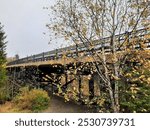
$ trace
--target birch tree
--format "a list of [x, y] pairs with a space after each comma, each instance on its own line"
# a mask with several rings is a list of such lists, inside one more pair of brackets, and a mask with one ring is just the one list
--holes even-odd
[[[109, 94], [111, 105], [111, 109], [115, 112], [119, 112], [120, 110], [119, 91], [120, 93], [120, 81], [124, 79], [124, 72], [123, 70], [126, 65], [127, 60], [132, 51], [138, 43], [135, 40], [139, 35], [138, 40], [140, 39], [140, 35], [137, 30], [144, 28], [144, 33], [149, 30], [149, 20], [150, 16], [149, 7], [149, 2], [142, 0], [57, 0], [56, 5], [51, 7], [54, 15], [50, 23], [46, 26], [57, 36], [63, 37], [67, 42], [73, 42], [76, 46], [84, 45], [88, 53], [89, 51], [93, 60], [93, 64], [96, 68], [96, 72], [104, 85]], [[99, 45], [98, 51], [96, 50], [95, 45]], [[124, 33], [124, 35], [120, 34]]]

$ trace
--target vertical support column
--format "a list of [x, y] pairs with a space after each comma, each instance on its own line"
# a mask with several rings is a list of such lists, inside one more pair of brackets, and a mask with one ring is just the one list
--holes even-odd
[[[17, 69], [16, 71], [16, 68], [14, 68], [13, 79], [13, 83], [15, 83], [16, 73]], [[11, 88], [12, 86], [11, 95], [13, 99], [14, 96], [14, 84], [12, 84]]]
[[65, 76], [65, 84], [66, 84], [64, 88], [66, 88], [62, 91], [66, 92], [68, 79], [68, 73], [66, 71]]
[[14, 85], [11, 85], [12, 88], [11, 93], [12, 99], [14, 96]]
[[82, 88], [81, 85], [82, 79], [81, 81], [81, 76], [79, 74], [79, 99], [80, 101], [82, 94], [82, 90], [81, 92]]
[[127, 41], [127, 49], [129, 46], [130, 38], [130, 34], [127, 30], [125, 33], [126, 33]]
[[90, 97], [89, 95], [89, 100], [92, 100], [94, 97], [94, 80], [93, 75], [92, 75], [89, 81], [89, 91]]
[[78, 53], [78, 45], [76, 43], [76, 56], [78, 57], [79, 56]]

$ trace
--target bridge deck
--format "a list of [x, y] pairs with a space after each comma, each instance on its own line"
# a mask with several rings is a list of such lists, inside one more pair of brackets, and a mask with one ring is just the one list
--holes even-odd
[[[74, 58], [68, 57], [60, 59], [51, 60], [39, 61], [35, 61], [19, 64], [10, 65], [6, 66], [6, 68], [21, 67], [33, 66], [37, 66], [38, 68], [38, 66], [51, 65], [59, 64], [62, 65], [73, 63], [82, 62], [82, 63], [89, 62], [94, 62], [94, 60], [92, 56], [80, 56], [76, 58]], [[144, 51], [140, 50], [139, 49], [139, 53], [142, 53], [141, 57], [142, 56], [144, 58], [150, 59], [150, 49], [148, 49]], [[112, 54], [107, 54], [106, 61], [106, 62], [111, 63], [113, 62]], [[121, 51], [117, 53], [118, 55], [119, 58], [122, 54], [123, 56], [123, 52]], [[94, 55], [95, 58], [99, 60], [96, 61], [100, 62], [100, 59], [95, 57], [98, 57]]]
[[34, 66], [38, 66], [36, 67], [44, 65], [59, 64], [63, 65], [67, 64], [79, 62], [93, 62], [94, 61], [92, 57], [90, 56], [86, 56], [88, 57], [79, 57], [75, 59], [76, 58], [69, 58], [61, 59], [53, 60], [41, 61], [33, 62], [18, 64], [13, 65], [9, 65], [5, 68], [19, 67]]

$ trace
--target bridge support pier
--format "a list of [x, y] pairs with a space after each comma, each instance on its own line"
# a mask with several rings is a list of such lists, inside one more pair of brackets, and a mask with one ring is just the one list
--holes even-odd
[[80, 75], [78, 76], [79, 80], [79, 99], [83, 98], [82, 97], [82, 90], [81, 92], [82, 88], [81, 83], [82, 82], [81, 77]]
[[93, 75], [92, 75], [89, 81], [89, 92], [90, 96], [89, 94], [89, 100], [92, 100], [93, 99], [95, 94], [94, 93], [94, 79]]
[[66, 83], [65, 89], [66, 89], [68, 85], [67, 84], [68, 80], [68, 76], [66, 72], [65, 77], [65, 85]]

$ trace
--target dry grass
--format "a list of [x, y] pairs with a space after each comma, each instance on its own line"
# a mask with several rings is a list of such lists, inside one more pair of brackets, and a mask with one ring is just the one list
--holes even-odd
[[20, 109], [18, 108], [13, 104], [15, 103], [9, 102], [4, 103], [6, 104], [0, 105], [0, 113], [31, 113], [32, 111], [26, 109], [22, 110], [18, 110]]
[[0, 113], [9, 113], [14, 112], [13, 103], [11, 102], [6, 102], [5, 104], [1, 105], [0, 106]]
[[29, 90], [28, 88], [22, 88], [22, 89], [21, 93], [17, 95], [17, 96], [13, 98], [13, 100], [2, 105], [0, 105], [0, 113], [13, 113], [18, 112], [16, 113], [21, 112], [21, 113], [28, 112], [39, 112], [48, 108], [49, 107], [50, 99], [46, 91], [45, 91], [38, 89], [34, 89], [30, 91]]

